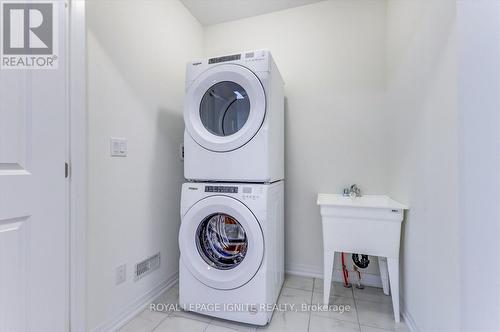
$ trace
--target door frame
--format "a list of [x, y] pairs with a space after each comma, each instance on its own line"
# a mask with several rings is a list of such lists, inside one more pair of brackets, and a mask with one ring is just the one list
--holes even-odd
[[68, 92], [69, 122], [69, 141], [68, 162], [70, 166], [69, 185], [69, 246], [70, 250], [69, 259], [69, 279], [70, 283], [69, 296], [69, 324], [71, 332], [83, 332], [87, 331], [86, 320], [86, 262], [87, 240], [86, 230], [87, 222], [87, 125], [86, 98], [86, 35], [85, 12], [85, 0], [69, 0], [65, 3], [69, 6], [68, 43], [67, 51], [68, 57]]

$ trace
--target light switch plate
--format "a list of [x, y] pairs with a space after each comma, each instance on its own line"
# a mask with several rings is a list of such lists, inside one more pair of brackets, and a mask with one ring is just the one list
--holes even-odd
[[126, 157], [127, 155], [127, 148], [128, 150], [127, 144], [127, 140], [124, 138], [116, 138], [112, 137], [110, 140], [110, 148], [111, 156]]

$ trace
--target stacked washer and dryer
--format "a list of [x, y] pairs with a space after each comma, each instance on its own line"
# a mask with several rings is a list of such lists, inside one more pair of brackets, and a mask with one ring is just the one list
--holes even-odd
[[181, 225], [179, 233], [180, 258], [179, 301], [183, 309], [221, 318], [258, 325], [265, 325], [271, 320], [273, 307], [276, 302], [284, 279], [284, 83], [269, 51], [259, 50], [195, 61], [187, 64], [186, 93], [184, 116], [185, 127], [184, 140], [184, 172], [187, 182], [182, 186], [181, 205]]

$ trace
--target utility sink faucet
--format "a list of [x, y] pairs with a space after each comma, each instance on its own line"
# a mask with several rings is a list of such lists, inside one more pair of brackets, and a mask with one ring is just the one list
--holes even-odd
[[361, 197], [361, 190], [356, 186], [358, 185], [354, 184], [349, 188], [344, 188], [343, 192], [343, 196], [348, 196], [352, 198], [359, 197]]

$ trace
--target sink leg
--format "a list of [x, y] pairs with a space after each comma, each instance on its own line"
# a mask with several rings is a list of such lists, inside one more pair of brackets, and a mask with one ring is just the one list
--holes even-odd
[[390, 285], [392, 297], [392, 301], [395, 320], [396, 324], [400, 322], [400, 318], [399, 295], [399, 258], [387, 258], [389, 276], [390, 278]]
[[334, 263], [334, 259], [335, 253], [334, 251], [324, 251], [324, 286], [323, 303], [328, 306], [329, 302], [330, 292], [332, 275]]
[[383, 289], [383, 291], [385, 295], [389, 295], [389, 278], [388, 274], [387, 259], [384, 257], [380, 257], [379, 255], [378, 260], [378, 262]]

